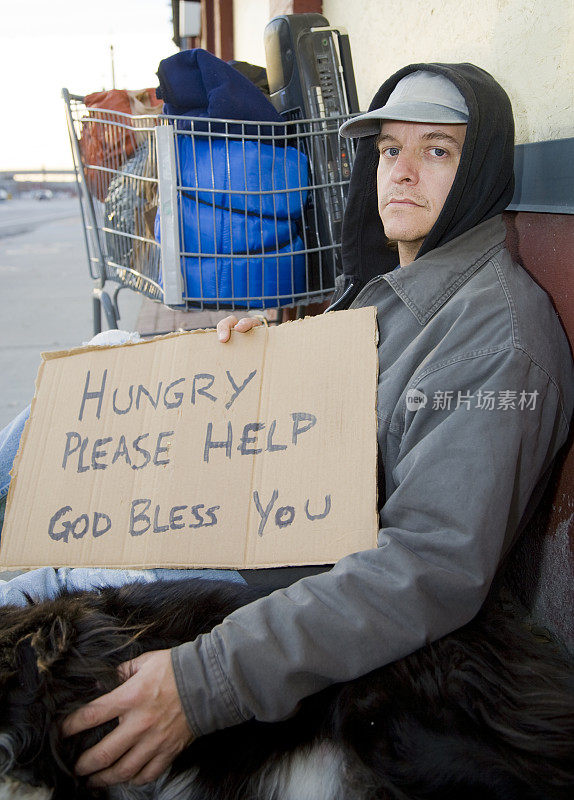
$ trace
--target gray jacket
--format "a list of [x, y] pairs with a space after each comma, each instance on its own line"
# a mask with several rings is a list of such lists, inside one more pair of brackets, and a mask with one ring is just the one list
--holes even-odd
[[210, 633], [172, 650], [179, 692], [192, 730], [199, 735], [249, 719], [276, 721], [291, 714], [301, 699], [333, 683], [355, 678], [402, 656], [468, 622], [478, 611], [528, 509], [528, 501], [566, 437], [573, 406], [573, 369], [568, 343], [548, 297], [510, 257], [504, 246], [505, 229], [500, 216], [486, 221], [401, 269], [374, 278], [360, 293], [353, 305], [375, 305], [378, 311], [379, 343], [378, 443], [384, 470], [378, 548], [345, 557], [328, 572], [309, 577], [233, 613]]

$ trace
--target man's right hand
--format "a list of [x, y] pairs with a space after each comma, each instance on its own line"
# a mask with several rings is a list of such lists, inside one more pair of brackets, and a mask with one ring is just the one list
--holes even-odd
[[245, 317], [238, 320], [235, 315], [230, 315], [217, 323], [217, 329], [218, 337], [221, 342], [225, 342], [229, 340], [231, 335], [231, 331], [246, 332], [257, 326], [261, 325], [261, 321], [256, 317]]

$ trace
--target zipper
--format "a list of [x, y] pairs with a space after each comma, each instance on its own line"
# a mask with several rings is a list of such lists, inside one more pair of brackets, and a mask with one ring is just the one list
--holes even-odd
[[379, 281], [384, 280], [384, 275], [377, 275], [368, 282], [358, 293], [354, 300], [350, 302], [349, 308], [353, 308], [358, 301], [361, 296], [374, 284]]
[[[355, 283], [351, 281], [351, 284], [344, 290], [343, 294], [326, 309], [323, 313], [325, 313], [336, 310], [339, 310], [342, 305], [344, 308], [344, 302], [347, 297], [352, 294], [355, 289]], [[372, 286], [378, 280], [383, 279], [383, 275], [378, 275], [373, 278], [364, 286], [359, 290], [357, 294], [347, 307], [347, 308], [351, 308], [355, 307], [355, 304], [364, 292]]]

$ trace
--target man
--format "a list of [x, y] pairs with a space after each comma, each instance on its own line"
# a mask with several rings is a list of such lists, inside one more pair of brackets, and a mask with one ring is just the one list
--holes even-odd
[[[380, 457], [380, 530], [378, 548], [343, 558], [331, 571], [308, 577], [232, 614], [210, 633], [171, 651], [147, 653], [124, 667], [125, 684], [68, 717], [64, 728], [68, 735], [119, 716], [119, 726], [79, 759], [76, 770], [98, 784], [121, 782], [145, 783], [157, 776], [192, 738], [254, 717], [269, 722], [287, 717], [301, 699], [333, 683], [348, 680], [407, 654], [469, 621], [483, 604], [495, 574], [530, 510], [530, 502], [567, 434], [572, 408], [572, 365], [567, 343], [548, 298], [510, 258], [504, 247], [505, 233], [500, 214], [513, 194], [513, 121], [508, 97], [490, 75], [471, 65], [422, 64], [405, 67], [381, 86], [368, 113], [343, 125], [342, 133], [360, 138], [345, 218], [343, 251], [345, 264], [338, 304], [377, 305], [380, 337], [379, 353], [378, 438]], [[229, 318], [218, 326], [222, 342], [232, 330], [245, 331], [256, 322]]]

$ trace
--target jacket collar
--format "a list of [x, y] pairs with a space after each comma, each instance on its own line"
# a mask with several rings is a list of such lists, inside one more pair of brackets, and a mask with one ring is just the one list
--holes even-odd
[[410, 264], [382, 276], [414, 315], [421, 325], [425, 325], [436, 312], [458, 289], [467, 280], [504, 244], [506, 231], [501, 215], [498, 215], [472, 228], [446, 244], [425, 254]]

